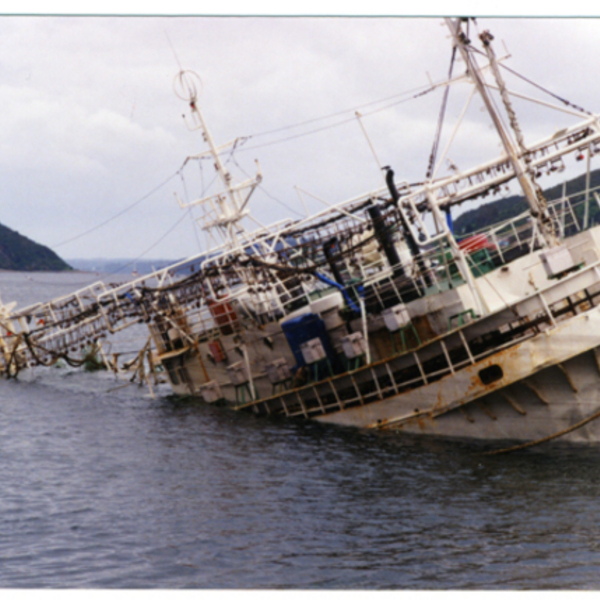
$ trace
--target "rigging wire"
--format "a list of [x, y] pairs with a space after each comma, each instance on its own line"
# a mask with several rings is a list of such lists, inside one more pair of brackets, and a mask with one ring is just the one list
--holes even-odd
[[[442, 129], [449, 95], [450, 86], [446, 86], [438, 119], [436, 134], [429, 160], [429, 163], [425, 179], [428, 180], [432, 177], [435, 165], [440, 142]], [[448, 76], [448, 80], [451, 79], [456, 56], [457, 46], [454, 44], [452, 51], [451, 59]]]
[[296, 210], [268, 192], [262, 184], [258, 186], [264, 194], [269, 198], [274, 201], [301, 218], [303, 219], [307, 216], [303, 213], [301, 213]]
[[[187, 212], [188, 212], [198, 247], [200, 251], [202, 248], [198, 234], [196, 223], [196, 220], [193, 214], [193, 206], [188, 206]], [[189, 204], [189, 197], [186, 183], [182, 173], [180, 173], [181, 183], [184, 190], [185, 200], [186, 198], [186, 204]], [[200, 165], [200, 170], [202, 170], [201, 167]]]
[[[424, 89], [422, 85], [413, 89], [364, 104], [357, 107], [340, 111], [323, 116], [310, 119], [292, 125], [284, 126], [244, 137], [250, 138], [254, 138], [281, 132], [328, 119], [350, 113], [354, 114], [358, 110], [360, 111], [365, 108], [374, 105], [411, 94], [427, 92], [431, 90], [431, 85]], [[417, 96], [412, 96], [410, 99]]]
[[[176, 177], [180, 176], [185, 166], [190, 159], [195, 157], [187, 158], [179, 169], [143, 196], [112, 216], [91, 228], [80, 233], [72, 237], [50, 246], [49, 247], [53, 249], [63, 246], [89, 234], [101, 228], [129, 211], [147, 199]], [[217, 178], [216, 174], [208, 186], [210, 188]], [[230, 157], [227, 162], [232, 159]]]
[[[124, 269], [134, 264], [138, 260], [147, 254], [151, 250], [153, 249], [169, 235], [190, 213], [188, 209], [167, 231], [142, 253], [130, 262], [123, 265], [114, 271], [112, 271], [108, 274], [115, 274]], [[232, 153], [225, 163], [228, 164], [232, 158]], [[177, 172], [171, 178], [175, 175], [180, 174], [183, 167]], [[211, 184], [214, 182], [214, 178]], [[199, 243], [198, 237], [197, 239], [198, 243]]]
[[[584, 108], [577, 105], [547, 89], [509, 67], [502, 62], [498, 61], [499, 66], [525, 82], [566, 105], [578, 111], [591, 116], [595, 114]], [[473, 46], [470, 47], [472, 51], [483, 56], [486, 56], [484, 52]]]
[[166, 29], [163, 30], [169, 44], [174, 55], [174, 57], [177, 63], [180, 72], [184, 70], [181, 63], [169, 36]]
[[158, 185], [145, 195], [134, 202], [118, 213], [95, 226], [79, 234], [61, 242], [50, 247], [54, 249], [67, 244], [97, 230], [121, 216], [145, 200], [157, 191], [163, 187], [177, 175], [180, 172], [178, 171], [170, 176], [168, 178]]
[[[230, 156], [227, 162], [231, 160], [236, 149], [242, 152], [281, 143], [330, 129], [347, 123], [354, 122], [354, 116], [333, 124], [277, 140], [244, 148], [239, 148], [237, 142], [245, 143], [249, 139], [295, 128], [308, 124], [320, 121], [344, 114], [355, 109], [352, 109], [309, 120], [300, 123], [240, 138], [230, 151]], [[206, 157], [188, 157], [181, 168], [145, 195], [131, 204], [121, 211], [95, 226], [76, 235], [51, 246], [54, 249], [73, 242], [97, 230], [121, 216], [139, 204], [164, 186], [181, 172], [186, 163], [191, 159], [208, 158]], [[408, 101], [425, 95], [435, 90], [436, 86], [425, 88], [418, 92], [407, 98], [403, 97], [410, 91], [365, 104], [358, 107], [359, 109], [402, 96], [403, 98], [392, 103], [371, 111], [365, 112], [362, 116], [369, 116]], [[264, 193], [272, 199], [281, 204], [299, 216], [304, 216], [286, 205], [266, 191], [263, 186], [260, 186]], [[215, 176], [206, 189], [211, 187], [217, 177]], [[237, 166], [241, 169], [240, 165], [235, 161]]]
[[247, 151], [270, 146], [296, 139], [309, 135], [334, 128], [351, 122], [355, 122], [355, 118], [354, 116], [333, 124], [314, 129], [304, 132], [269, 142], [262, 143], [240, 149], [241, 152]]
[[[321, 127], [269, 142], [261, 143], [251, 146], [239, 149], [240, 152], [244, 152], [281, 143], [337, 127], [351, 122], [354, 123], [356, 119], [354, 115], [353, 116], [333, 124]], [[409, 101], [426, 95], [436, 90], [436, 86], [426, 89], [408, 98], [403, 98], [377, 109], [361, 113], [363, 117], [378, 113]], [[248, 140], [261, 134], [255, 136], [245, 136]], [[332, 116], [338, 116], [349, 111], [344, 111], [344, 113], [340, 113]], [[291, 128], [297, 126], [289, 126]]]
[[[182, 171], [179, 170], [149, 192], [144, 196], [134, 202], [118, 213], [95, 226], [72, 237], [50, 246], [54, 249], [70, 243], [95, 231], [123, 215], [163, 187]], [[359, 109], [400, 97], [401, 99], [376, 109], [363, 113], [363, 116], [368, 116], [388, 109], [408, 101], [425, 95], [435, 90], [437, 86], [430, 86], [425, 89], [418, 88], [359, 106]], [[237, 144], [231, 149], [229, 161], [233, 156], [233, 151], [237, 149], [243, 152], [281, 143], [337, 127], [355, 121], [353, 116], [335, 123], [280, 139], [244, 148], [236, 148]], [[349, 109], [324, 116], [311, 119], [292, 125], [282, 127], [258, 133], [242, 138], [242, 142], [252, 139], [296, 128], [346, 114], [357, 109]], [[568, 106], [589, 115], [594, 114], [539, 85], [500, 62], [500, 66], [519, 78]], [[433, 147], [428, 170], [428, 177], [430, 176], [432, 165], [437, 153], [442, 122], [447, 103], [449, 86], [446, 87], [438, 124], [437, 136]], [[304, 216], [299, 213], [268, 193], [263, 186], [260, 186], [264, 193], [272, 199], [300, 216]], [[456, 48], [454, 47], [448, 80], [451, 78], [452, 70]], [[165, 30], [165, 34], [178, 62], [179, 61], [168, 35]], [[405, 95], [417, 90], [421, 90], [407, 98]], [[471, 46], [474, 52], [484, 55], [481, 51]], [[235, 161], [236, 165], [241, 169], [240, 165]], [[208, 187], [214, 183], [214, 178]]]
[[[306, 217], [304, 214], [300, 213], [293, 208], [289, 206], [271, 194], [266, 190], [261, 183], [258, 187], [259, 187], [265, 195], [288, 210], [292, 212], [302, 218]], [[246, 177], [250, 178], [250, 176], [239, 164], [235, 158], [232, 151], [231, 158], [235, 164]]]
[[556, 94], [529, 79], [503, 64], [499, 63], [501, 67], [505, 69], [514, 75], [519, 78], [566, 105], [587, 115], [593, 116], [593, 113], [584, 108], [579, 106]]
[[169, 235], [188, 215], [187, 210], [164, 234], [143, 252], [135, 258], [128, 263], [107, 274], [115, 274], [135, 264], [135, 262], [145, 256], [149, 251], [153, 249]]
[[[121, 216], [145, 200], [164, 186], [176, 176], [180, 175], [186, 163], [191, 159], [205, 157], [189, 157], [184, 163], [181, 168], [145, 195], [131, 204], [121, 211], [95, 226], [77, 235], [50, 246], [54, 249], [72, 242], [97, 230]], [[233, 156], [235, 150], [245, 151], [280, 143], [336, 127], [347, 123], [354, 122], [354, 116], [337, 123], [277, 140], [245, 148], [239, 148], [237, 142], [230, 151], [230, 155], [226, 164], [232, 160], [244, 172]], [[436, 86], [430, 87], [425, 89], [417, 88], [422, 90], [407, 98], [403, 97], [411, 91], [368, 103], [358, 108], [362, 108], [402, 96], [401, 99], [379, 108], [366, 112], [362, 116], [368, 116], [388, 109], [405, 102], [425, 95], [435, 90]], [[320, 121], [344, 114], [350, 111], [342, 111], [326, 116], [308, 120], [300, 123], [240, 138], [244, 144], [248, 139], [291, 129], [304, 125]], [[304, 218], [304, 215], [298, 212], [270, 194], [264, 187], [260, 186], [264, 193], [273, 200], [299, 216]], [[172, 228], [152, 246], [138, 257], [138, 259], [160, 242], [174, 228]], [[211, 187], [217, 177], [215, 176], [207, 187]], [[126, 267], [122, 267], [113, 273], [115, 273]], [[199, 242], [196, 234], [197, 243]]]

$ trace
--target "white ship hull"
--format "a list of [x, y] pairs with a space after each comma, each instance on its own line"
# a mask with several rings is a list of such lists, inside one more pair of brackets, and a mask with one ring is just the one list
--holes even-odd
[[[530, 441], [559, 435], [563, 441], [580, 442], [600, 442], [600, 422], [589, 417], [600, 417], [600, 350], [597, 333], [600, 322], [600, 309], [596, 308], [532, 339], [497, 353], [484, 360], [429, 385], [367, 406], [349, 408], [333, 415], [315, 418], [321, 421], [345, 425], [396, 430], [425, 435], [484, 440], [513, 440]], [[493, 365], [500, 367], [505, 376], [486, 387], [477, 374]], [[564, 430], [580, 425], [570, 433]]]

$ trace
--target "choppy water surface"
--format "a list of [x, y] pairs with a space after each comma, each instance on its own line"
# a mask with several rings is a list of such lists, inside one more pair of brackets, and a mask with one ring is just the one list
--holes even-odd
[[[501, 456], [483, 456], [475, 446], [427, 441], [301, 422], [263, 420], [194, 402], [172, 401], [164, 388], [155, 399], [138, 386], [119, 387], [113, 375], [54, 368], [24, 375], [17, 381], [0, 381], [0, 587], [203, 588], [313, 588], [461, 589], [600, 588], [600, 448], [563, 449], [549, 447]], [[2, 300], [48, 299], [84, 281], [80, 274], [32, 275], [1, 273]]]

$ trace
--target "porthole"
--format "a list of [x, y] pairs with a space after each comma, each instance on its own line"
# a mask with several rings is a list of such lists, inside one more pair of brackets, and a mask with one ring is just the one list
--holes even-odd
[[503, 372], [502, 368], [498, 365], [492, 365], [488, 367], [481, 370], [478, 374], [481, 381], [484, 385], [488, 385], [495, 382], [499, 380], [503, 377]]

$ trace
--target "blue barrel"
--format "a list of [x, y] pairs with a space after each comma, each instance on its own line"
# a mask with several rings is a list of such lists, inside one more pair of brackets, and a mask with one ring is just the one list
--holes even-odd
[[281, 326], [287, 341], [296, 360], [296, 368], [306, 365], [300, 347], [304, 343], [312, 339], [316, 338], [320, 339], [328, 359], [332, 365], [336, 365], [337, 359], [326, 329], [324, 321], [316, 314], [309, 313], [309, 314], [302, 315], [284, 322]]

